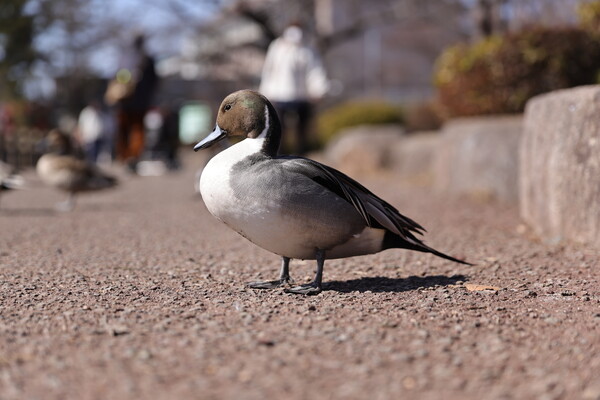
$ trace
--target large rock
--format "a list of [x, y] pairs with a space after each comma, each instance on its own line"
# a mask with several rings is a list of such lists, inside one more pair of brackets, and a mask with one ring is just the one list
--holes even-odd
[[600, 246], [600, 86], [589, 86], [558, 91], [536, 97], [527, 103], [523, 138], [520, 156], [522, 169], [520, 177], [520, 209], [522, 217], [542, 238], [554, 242], [564, 239], [595, 244]]
[[389, 167], [401, 176], [410, 179], [421, 179], [428, 182], [432, 179], [435, 154], [439, 146], [441, 136], [440, 132], [435, 131], [433, 132], [421, 132], [408, 135], [404, 137], [391, 146], [389, 157]]
[[435, 177], [435, 186], [437, 190], [445, 193], [457, 195], [471, 195], [487, 198], [494, 198], [506, 203], [518, 203], [519, 144], [522, 132], [522, 124], [523, 118], [519, 116], [493, 116], [489, 117], [465, 118], [453, 120], [444, 125], [434, 165]]
[[389, 162], [390, 149], [392, 145], [402, 138], [404, 132], [401, 126], [397, 125], [381, 125], [369, 126], [368, 125], [350, 128], [341, 132], [327, 147], [325, 151], [325, 157], [327, 162], [344, 172], [351, 175], [376, 171], [388, 166]]

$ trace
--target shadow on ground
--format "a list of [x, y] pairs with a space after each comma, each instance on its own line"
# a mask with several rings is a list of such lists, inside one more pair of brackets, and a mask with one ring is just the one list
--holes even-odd
[[458, 282], [464, 282], [469, 279], [463, 275], [455, 275], [449, 276], [443, 275], [425, 276], [424, 277], [412, 276], [405, 278], [369, 277], [344, 281], [331, 281], [324, 284], [324, 290], [328, 290], [346, 293], [357, 291], [362, 292], [370, 291], [373, 292], [402, 292], [435, 286], [446, 286], [455, 284]]
[[57, 215], [56, 210], [48, 208], [20, 208], [8, 209], [0, 209], [0, 215], [10, 217], [33, 216], [33, 217], [44, 216], [52, 216]]
[[133, 211], [137, 208], [128, 203], [86, 203], [82, 204], [77, 204], [74, 209], [87, 212], [119, 212], [124, 211], [129, 212]]
[[32, 216], [36, 217], [39, 216], [50, 216], [67, 215], [73, 212], [131, 212], [136, 208], [127, 203], [87, 203], [85, 204], [77, 204], [72, 211], [61, 211], [56, 208], [0, 208], [0, 215], [9, 217]]

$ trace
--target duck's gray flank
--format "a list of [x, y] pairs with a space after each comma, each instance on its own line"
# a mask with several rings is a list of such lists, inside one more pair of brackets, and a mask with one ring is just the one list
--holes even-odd
[[[293, 232], [289, 232], [286, 236], [302, 241], [292, 258], [315, 259], [315, 249], [332, 250], [337, 245], [342, 244], [364, 229], [364, 222], [351, 203], [313, 180], [313, 174], [316, 170], [304, 168], [297, 163], [304, 159], [270, 158], [262, 154], [254, 154], [235, 164], [231, 171], [229, 180], [232, 191], [238, 202], [245, 207], [264, 210], [268, 212], [263, 219], [272, 219], [275, 225], [279, 219], [295, 228]], [[277, 253], [283, 256], [292, 254]]]

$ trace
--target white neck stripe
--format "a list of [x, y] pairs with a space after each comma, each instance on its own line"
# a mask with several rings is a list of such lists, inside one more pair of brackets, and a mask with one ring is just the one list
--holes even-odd
[[269, 106], [265, 105], [265, 126], [263, 130], [257, 138], [265, 138], [270, 126], [269, 121], [270, 117], [269, 114], [268, 107]]

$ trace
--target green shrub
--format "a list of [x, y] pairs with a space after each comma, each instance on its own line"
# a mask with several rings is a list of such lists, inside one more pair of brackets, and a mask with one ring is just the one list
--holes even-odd
[[435, 82], [438, 89], [439, 101], [447, 117], [472, 115], [522, 112], [528, 99], [538, 94], [562, 88], [595, 83], [600, 66], [600, 42], [588, 31], [578, 28], [547, 28], [537, 27], [501, 37], [492, 37], [471, 45], [460, 45], [449, 48], [441, 56], [436, 63]]
[[582, 3], [579, 5], [577, 9], [581, 27], [585, 29], [600, 36], [600, 0], [595, 1]]
[[317, 119], [317, 127], [319, 135], [319, 140], [321, 145], [325, 144], [340, 131], [346, 128], [362, 125], [393, 124], [401, 124], [403, 121], [403, 114], [401, 108], [395, 105], [381, 101], [350, 101], [330, 108], [320, 113]]

